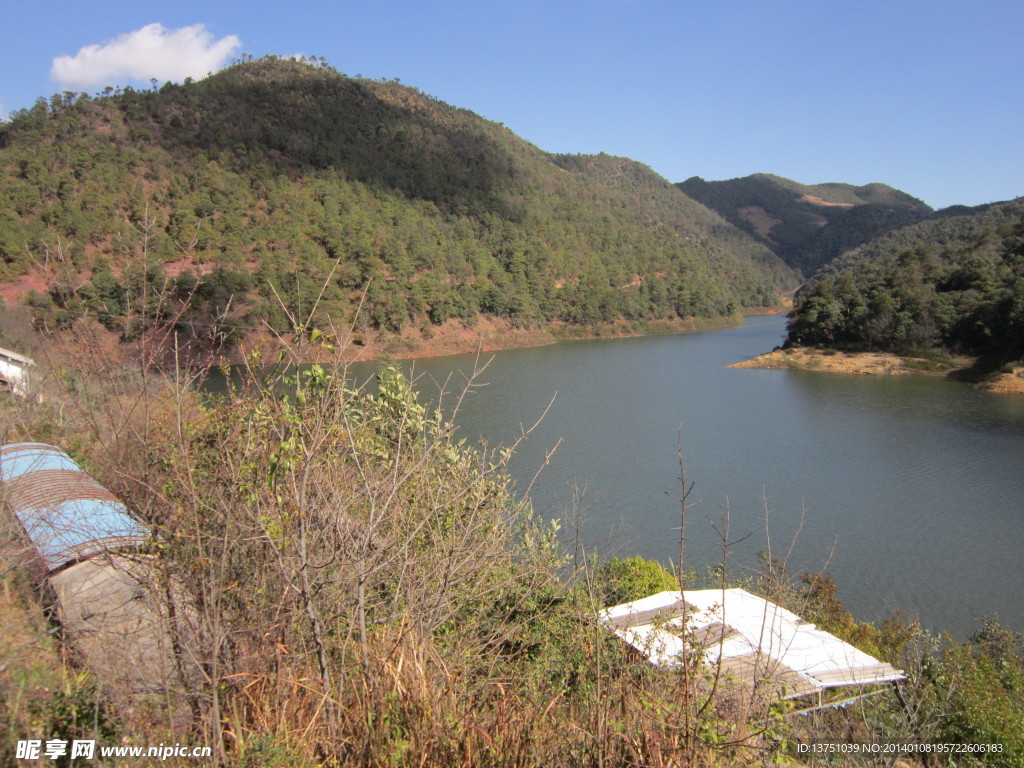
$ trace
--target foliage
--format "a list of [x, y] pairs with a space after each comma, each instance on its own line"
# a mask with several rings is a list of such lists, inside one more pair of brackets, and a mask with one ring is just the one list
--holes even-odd
[[597, 594], [601, 596], [604, 605], [610, 606], [640, 599], [667, 590], [679, 590], [678, 578], [665, 569], [658, 561], [646, 559], [638, 555], [629, 558], [621, 559], [614, 557], [610, 560], [598, 564], [594, 574], [594, 580], [597, 585]]
[[981, 763], [991, 766], [1020, 768], [1024, 763], [1024, 636], [1004, 629], [994, 620], [989, 620], [965, 645], [948, 649], [943, 656], [933, 684], [948, 688], [951, 693], [950, 711], [941, 728], [942, 738], [951, 742], [978, 744], [1000, 744], [1003, 752], [985, 756]]
[[764, 556], [763, 569], [755, 588], [823, 629], [903, 671], [906, 677], [893, 695], [874, 696], [858, 702], [838, 712], [826, 710], [793, 721], [786, 735], [799, 741], [818, 740], [841, 742], [898, 742], [928, 744], [994, 745], [1001, 751], [964, 753], [953, 756], [957, 765], [1024, 766], [1024, 638], [990, 620], [964, 644], [956, 644], [947, 636], [936, 637], [899, 614], [878, 625], [857, 621], [844, 610], [835, 584], [829, 574], [807, 573], [794, 580], [780, 560]]
[[893, 233], [843, 257], [802, 289], [790, 317], [788, 343], [854, 350], [873, 349], [897, 352], [926, 350], [982, 356], [983, 367], [992, 369], [1024, 355], [1024, 202], [1017, 201], [982, 207], [961, 215], [947, 216]]
[[[158, 555], [193, 605], [196, 633], [178, 638], [205, 673], [189, 693], [195, 706], [189, 739], [213, 745], [224, 764], [283, 766], [337, 764], [396, 766], [427, 764], [514, 765], [754, 765], [779, 755], [775, 748], [794, 739], [992, 741], [1007, 745], [999, 765], [1019, 765], [1014, 726], [1021, 721], [1021, 639], [991, 624], [964, 647], [930, 645], [917, 626], [896, 620], [876, 629], [845, 614], [831, 578], [813, 573], [793, 580], [779, 561], [766, 561], [765, 593], [822, 627], [909, 670], [905, 709], [894, 696], [876, 697], [838, 711], [790, 719], [791, 706], [747, 697], [708, 674], [651, 668], [630, 658], [593, 617], [601, 606], [677, 587], [674, 578], [656, 562], [632, 557], [597, 565], [591, 579], [567, 582], [555, 528], [536, 522], [527, 502], [512, 496], [502, 466], [507, 453], [488, 453], [453, 438], [451, 425], [424, 405], [397, 368], [382, 365], [374, 390], [351, 389], [343, 370], [286, 365], [275, 374], [254, 358], [249, 376], [224, 395], [200, 396], [169, 377], [120, 375], [116, 381], [98, 381], [95, 370], [120, 370], [94, 348], [76, 362], [71, 390], [55, 390], [33, 413], [32, 431], [59, 423], [54, 436], [158, 532]], [[95, 688], [72, 669], [73, 685], [35, 715], [65, 726], [95, 712]], [[154, 715], [142, 722], [121, 711], [118, 726], [134, 743], [184, 740]], [[325, 334], [312, 332], [309, 343], [332, 344]]]
[[[270, 369], [255, 355], [247, 374], [223, 395], [200, 395], [189, 379], [159, 374], [120, 348], [80, 343], [52, 351], [65, 356], [51, 376], [47, 396], [17, 429], [58, 441], [156, 533], [153, 553], [160, 561], [167, 610], [182, 611], [188, 621], [170, 624], [172, 645], [200, 669], [184, 692], [184, 710], [169, 695], [167, 709], [117, 711], [131, 743], [198, 741], [210, 745], [223, 764], [276, 765], [356, 764], [388, 766], [432, 764], [512, 765], [713, 764], [719, 752], [731, 761], [750, 762], [761, 746], [761, 732], [751, 724], [765, 709], [717, 699], [704, 674], [689, 677], [628, 662], [619, 643], [595, 620], [602, 596], [564, 578], [566, 562], [554, 525], [537, 521], [527, 501], [512, 496], [503, 468], [508, 451], [489, 452], [454, 439], [451, 424], [423, 404], [396, 367], [383, 365], [375, 388], [352, 389], [343, 369], [301, 366], [285, 355]], [[660, 566], [638, 562], [638, 572], [656, 580], [668, 577]], [[306, 331], [303, 344], [334, 345], [325, 333]], [[73, 330], [86, 334], [94, 325], [78, 319]]]
[[[260, 330], [291, 332], [287, 315], [302, 316], [317, 303], [317, 324], [353, 323], [360, 305], [359, 330], [380, 329], [389, 332], [456, 319], [470, 323], [481, 313], [523, 326], [550, 323], [586, 325], [617, 320], [726, 316], [743, 307], [776, 305], [780, 293], [795, 277], [771, 252], [685, 196], [643, 165], [617, 157], [547, 155], [500, 126], [397, 83], [348, 78], [324, 66], [272, 58], [241, 62], [199, 82], [165, 86], [157, 91], [113, 90], [94, 98], [72, 93], [16, 114], [0, 128], [0, 281], [31, 273], [47, 279], [47, 295], [33, 300], [40, 325], [59, 329], [86, 312], [129, 339], [139, 331], [125, 322], [145, 286], [164, 285], [190, 308], [177, 321], [179, 333], [202, 338], [212, 324], [230, 322], [233, 335]], [[144, 272], [130, 275], [121, 243], [146, 226], [150, 259]]]
[[[187, 695], [189, 740], [210, 744], [222, 764], [263, 765], [752, 765], [775, 754], [774, 745], [802, 732], [785, 705], [760, 699], [690, 665], [671, 671], [635, 663], [594, 618], [602, 605], [676, 587], [676, 581], [657, 563], [634, 557], [601, 565], [586, 585], [568, 580], [555, 524], [540, 524], [526, 499], [515, 498], [504, 470], [509, 450], [491, 452], [455, 439], [452, 424], [422, 404], [414, 389], [395, 366], [382, 365], [375, 389], [353, 389], [344, 369], [297, 365], [298, 342], [331, 349], [335, 341], [306, 321], [289, 320], [298, 337], [271, 367], [255, 352], [241, 381], [219, 396], [206, 394], [181, 371], [161, 375], [150, 350], [190, 310], [191, 289], [174, 303], [158, 273], [150, 279], [144, 244], [131, 265], [137, 286], [125, 326], [150, 328], [138, 336], [141, 356], [93, 342], [95, 327], [86, 317], [69, 317], [76, 341], [52, 344], [48, 395], [8, 429], [21, 437], [58, 442], [155, 531], [154, 554], [162, 565], [167, 610], [183, 608], [190, 631], [171, 625], [173, 644], [200, 669]], [[919, 705], [916, 718], [904, 717], [889, 701], [858, 705], [854, 716], [836, 712], [831, 723], [848, 737], [863, 721], [893, 741], [910, 731], [925, 736], [974, 733], [1002, 739], [1019, 709], [1020, 641], [992, 628], [966, 650], [923, 652], [909, 697]], [[921, 635], [898, 620], [876, 630], [845, 615], [830, 578], [811, 574], [792, 584], [782, 564], [767, 559], [769, 596], [884, 658], [908, 657]], [[38, 715], [65, 724], [106, 717], [88, 677], [72, 673], [69, 687]], [[139, 742], [182, 741], [180, 725], [158, 713], [118, 712], [120, 732]], [[983, 685], [999, 696], [991, 713], [981, 709]], [[47, 646], [48, 636], [28, 643], [33, 651]]]

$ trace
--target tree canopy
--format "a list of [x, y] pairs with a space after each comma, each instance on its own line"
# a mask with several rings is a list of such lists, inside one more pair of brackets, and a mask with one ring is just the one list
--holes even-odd
[[994, 367], [1024, 356], [1024, 201], [1018, 200], [971, 209], [951, 211], [931, 220], [889, 234], [852, 251], [825, 269], [801, 290], [790, 319], [788, 343], [846, 349], [873, 349], [889, 351], [933, 350], [974, 355], [983, 358], [983, 366]]
[[[151, 90], [113, 89], [95, 97], [67, 92], [17, 113], [0, 128], [0, 282], [31, 274], [46, 277], [46, 289], [27, 297], [41, 324], [57, 328], [86, 312], [128, 337], [124, 308], [161, 288], [167, 314], [181, 311], [179, 330], [199, 335], [214, 322], [228, 339], [258, 326], [290, 331], [288, 314], [301, 315], [319, 299], [320, 317], [389, 331], [459, 318], [470, 324], [482, 313], [522, 326], [727, 315], [741, 308], [778, 304], [778, 294], [796, 283], [794, 274], [771, 252], [637, 162], [609, 156], [548, 155], [505, 128], [395, 82], [350, 78], [324, 66], [271, 57], [237, 64], [203, 80]], [[144, 240], [144, 266], [137, 258]]]

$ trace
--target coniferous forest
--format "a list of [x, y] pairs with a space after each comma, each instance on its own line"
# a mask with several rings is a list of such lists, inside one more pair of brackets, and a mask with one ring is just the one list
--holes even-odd
[[204, 80], [147, 91], [111, 90], [94, 98], [67, 92], [17, 114], [0, 131], [0, 280], [13, 281], [33, 272], [46, 278], [26, 296], [39, 326], [56, 329], [87, 313], [127, 339], [143, 329], [125, 326], [125, 309], [156, 286], [167, 286], [174, 300], [160, 311], [173, 312], [190, 298], [177, 330], [203, 337], [213, 323], [221, 341], [236, 341], [252, 329], [290, 330], [289, 317], [319, 301], [319, 315], [363, 329], [397, 332], [411, 325], [429, 327], [456, 318], [468, 324], [483, 314], [520, 326], [727, 316], [746, 308], [776, 305], [797, 278], [771, 251], [683, 194], [642, 164], [618, 157], [550, 155], [519, 139], [507, 129], [400, 84], [349, 78], [322, 66], [274, 58], [242, 62]]
[[1024, 356], [1024, 201], [1019, 200], [971, 209], [951, 209], [935, 218], [891, 233], [854, 250], [829, 265], [802, 288], [790, 320], [789, 343], [844, 349], [899, 352], [933, 351], [977, 357], [980, 369], [996, 369]]

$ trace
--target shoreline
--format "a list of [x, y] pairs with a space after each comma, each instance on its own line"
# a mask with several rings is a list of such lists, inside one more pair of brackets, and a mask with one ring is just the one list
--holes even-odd
[[[380, 332], [356, 332], [335, 333], [337, 351], [334, 355], [321, 351], [305, 362], [324, 362], [332, 359], [344, 362], [369, 362], [383, 359], [410, 360], [478, 353], [491, 353], [504, 350], [550, 345], [562, 342], [641, 337], [655, 335], [698, 332], [730, 328], [740, 325], [745, 317], [781, 314], [789, 310], [786, 306], [744, 311], [731, 316], [714, 318], [682, 318], [635, 322], [619, 321], [591, 326], [556, 325], [532, 328], [516, 328], [505, 320], [482, 317], [471, 325], [452, 318], [440, 326], [410, 326], [397, 335]], [[261, 338], [245, 346], [249, 349], [271, 346], [272, 339]]]
[[[971, 358], [958, 358], [943, 362], [931, 359], [913, 357], [881, 352], [866, 352], [854, 353], [805, 347], [793, 347], [786, 349], [779, 348], [751, 359], [727, 366], [731, 368], [764, 369], [783, 369], [846, 374], [850, 375], [933, 376], [956, 378], [956, 374], [968, 367], [974, 362]], [[981, 381], [971, 382], [971, 386], [982, 391], [1017, 394], [1024, 394], [1024, 367], [1017, 367], [1012, 370]]]

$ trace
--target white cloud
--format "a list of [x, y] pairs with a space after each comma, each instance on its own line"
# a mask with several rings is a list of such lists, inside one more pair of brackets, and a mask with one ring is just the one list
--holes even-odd
[[0, 100], [0, 123], [5, 122], [8, 118], [8, 114], [4, 103]]
[[198, 78], [221, 68], [242, 44], [237, 36], [231, 35], [218, 40], [201, 24], [175, 29], [167, 29], [157, 22], [98, 45], [89, 45], [80, 49], [76, 55], [55, 57], [51, 69], [51, 79], [68, 88], [82, 88], [131, 80], [180, 81], [187, 77]]

